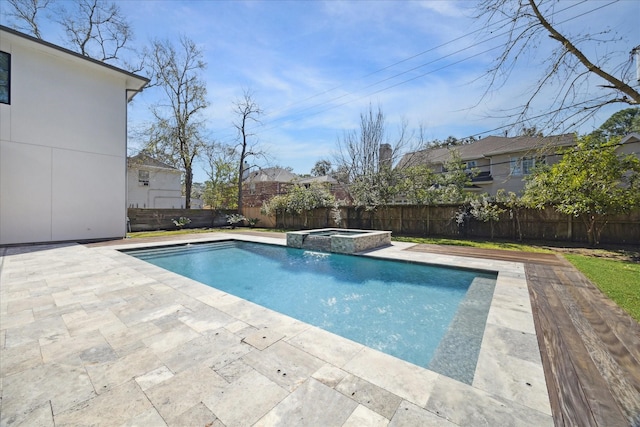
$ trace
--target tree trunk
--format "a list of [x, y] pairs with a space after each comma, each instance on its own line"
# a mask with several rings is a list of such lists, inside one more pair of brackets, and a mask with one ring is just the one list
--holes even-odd
[[191, 195], [193, 176], [192, 169], [189, 165], [188, 167], [185, 167], [185, 209], [191, 209]]
[[242, 210], [243, 208], [243, 184], [244, 166], [245, 148], [244, 144], [240, 158], [240, 162], [238, 178], [238, 189], [237, 206], [239, 214], [243, 214]]

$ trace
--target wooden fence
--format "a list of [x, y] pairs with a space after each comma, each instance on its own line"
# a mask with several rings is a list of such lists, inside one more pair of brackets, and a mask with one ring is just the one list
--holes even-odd
[[[504, 239], [519, 240], [520, 236], [525, 240], [535, 240], [588, 242], [586, 227], [580, 219], [560, 213], [551, 208], [542, 210], [532, 209], [522, 209], [516, 212], [505, 211], [495, 223], [485, 223], [471, 218], [458, 225], [454, 217], [461, 207], [456, 205], [421, 206], [399, 205], [379, 209], [371, 212], [351, 207], [340, 208], [341, 223], [337, 224], [330, 209], [319, 209], [309, 212], [306, 216], [279, 215], [275, 218], [274, 226], [295, 229], [334, 227], [389, 230], [398, 235], [489, 238]], [[601, 235], [601, 243], [640, 245], [640, 209], [627, 214], [619, 215], [610, 218]]]
[[173, 230], [178, 228], [172, 221], [181, 217], [189, 218], [191, 222], [182, 228], [207, 228], [222, 227], [227, 225], [227, 214], [237, 213], [236, 210], [185, 209], [151, 209], [129, 208], [128, 213], [129, 231]]
[[260, 211], [262, 207], [243, 207], [243, 215], [247, 218], [256, 218], [259, 220], [257, 224], [258, 227], [271, 228], [276, 228], [276, 218], [263, 215]]
[[[334, 227], [390, 230], [397, 235], [486, 238], [493, 237], [497, 239], [519, 240], [521, 234], [523, 240], [537, 240], [579, 242], [588, 242], [586, 228], [581, 220], [560, 213], [550, 208], [542, 210], [530, 209], [522, 209], [515, 213], [505, 211], [495, 223], [484, 223], [471, 218], [459, 225], [454, 218], [460, 207], [456, 205], [421, 206], [399, 205], [371, 211], [349, 207], [341, 207], [337, 224], [335, 213], [328, 209], [317, 209], [309, 212], [305, 215], [279, 215], [275, 217], [268, 217], [261, 214], [259, 208], [243, 208], [243, 214], [248, 218], [259, 218], [258, 227], [275, 228], [304, 229]], [[227, 215], [238, 212], [234, 210], [178, 209], [145, 209], [129, 208], [128, 213], [130, 231], [169, 230], [177, 228], [171, 220], [186, 217], [192, 221], [185, 228], [227, 227]], [[628, 214], [618, 215], [610, 218], [601, 236], [601, 243], [640, 245], [640, 210], [636, 210]]]

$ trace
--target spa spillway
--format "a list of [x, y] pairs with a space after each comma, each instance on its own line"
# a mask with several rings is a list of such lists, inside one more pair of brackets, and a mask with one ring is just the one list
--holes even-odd
[[296, 248], [346, 254], [351, 254], [391, 244], [391, 231], [366, 230], [350, 229], [328, 228], [324, 229], [304, 230], [289, 232], [286, 233], [287, 246]]

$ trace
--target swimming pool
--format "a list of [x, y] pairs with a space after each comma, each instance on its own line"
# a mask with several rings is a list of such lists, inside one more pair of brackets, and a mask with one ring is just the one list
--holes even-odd
[[279, 246], [235, 241], [226, 241], [137, 250], [125, 250], [128, 254], [221, 290], [314, 325], [370, 347], [468, 383], [472, 378], [496, 278], [495, 274], [347, 255], [321, 253]]

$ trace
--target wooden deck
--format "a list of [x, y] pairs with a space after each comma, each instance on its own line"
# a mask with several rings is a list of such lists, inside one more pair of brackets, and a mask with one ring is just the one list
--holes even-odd
[[555, 426], [640, 426], [640, 325], [604, 295], [578, 271], [561, 257], [553, 254], [540, 254], [450, 246], [418, 245], [408, 250], [521, 262], [525, 264], [525, 268], [538, 340], [542, 357]]

